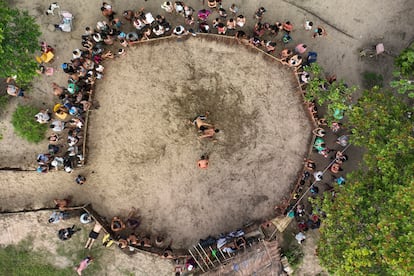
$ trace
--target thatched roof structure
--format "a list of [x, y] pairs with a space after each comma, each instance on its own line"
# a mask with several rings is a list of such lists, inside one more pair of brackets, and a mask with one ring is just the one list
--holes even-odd
[[244, 252], [241, 252], [232, 258], [225, 264], [223, 264], [216, 269], [203, 274], [208, 276], [218, 275], [222, 276], [233, 275], [287, 275], [283, 271], [283, 267], [281, 263], [279, 244], [275, 239], [274, 241], [262, 241], [252, 247], [246, 248]]

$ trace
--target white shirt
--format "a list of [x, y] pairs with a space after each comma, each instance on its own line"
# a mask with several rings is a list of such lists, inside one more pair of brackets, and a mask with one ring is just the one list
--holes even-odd
[[35, 115], [36, 121], [42, 124], [47, 123], [50, 119], [50, 117], [48, 113], [46, 112], [42, 113], [44, 112], [39, 112], [39, 113]]
[[63, 122], [59, 120], [54, 120], [52, 123], [52, 124], [54, 127], [52, 129], [53, 131], [58, 132], [62, 131], [64, 128], [64, 122]]
[[[176, 35], [181, 35], [185, 32], [185, 28], [184, 27], [180, 25], [181, 26], [177, 26], [177, 28], [174, 29], [173, 33]], [[178, 31], [177, 30], [178, 27]]]

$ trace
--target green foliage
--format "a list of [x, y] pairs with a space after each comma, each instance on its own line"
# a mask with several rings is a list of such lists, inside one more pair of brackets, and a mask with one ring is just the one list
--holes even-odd
[[381, 74], [377, 74], [374, 72], [369, 72], [367, 71], [363, 73], [363, 84], [364, 88], [369, 89], [374, 88], [372, 87], [377, 86], [381, 88], [383, 87], [383, 77]]
[[87, 256], [93, 256], [93, 261], [83, 273], [83, 274], [88, 275], [99, 275], [98, 272], [103, 270], [100, 261], [99, 261], [103, 254], [105, 247], [97, 245], [93, 246], [91, 250], [87, 250], [83, 248], [84, 243], [88, 238], [89, 230], [85, 227], [81, 227], [81, 230], [74, 234], [70, 240], [70, 242], [62, 243], [57, 247], [57, 251], [58, 255], [66, 258], [70, 260], [74, 265], [78, 265], [79, 262]]
[[411, 44], [411, 47], [408, 48], [401, 52], [399, 56], [396, 57], [395, 61], [395, 65], [399, 70], [400, 73], [401, 71], [401, 75], [405, 77], [407, 76], [411, 76], [413, 74], [414, 70], [414, 48]]
[[395, 65], [397, 69], [394, 73], [395, 80], [390, 83], [391, 87], [396, 88], [398, 93], [403, 94], [407, 94], [409, 98], [414, 98], [414, 45], [412, 45], [403, 51], [395, 60]]
[[0, 275], [20, 276], [29, 275], [40, 275], [44, 276], [65, 275], [73, 275], [74, 271], [70, 268], [65, 269], [61, 269], [54, 267], [46, 262], [43, 253], [34, 251], [32, 247], [29, 242], [23, 242], [18, 245], [14, 246], [10, 245], [5, 247], [0, 247]]
[[4, 110], [6, 107], [9, 101], [9, 98], [11, 98], [7, 95], [1, 95], [0, 98], [0, 112]]
[[38, 39], [41, 34], [39, 27], [36, 23], [34, 18], [28, 15], [27, 11], [20, 11], [16, 9], [11, 9], [4, 0], [0, 0], [0, 77], [4, 78], [15, 75], [17, 76], [17, 83], [24, 86], [28, 84], [36, 75], [37, 64], [33, 54], [35, 50], [39, 48], [38, 43]]
[[39, 124], [33, 117], [38, 113], [38, 109], [34, 107], [30, 106], [19, 105], [15, 111], [12, 116], [12, 124], [17, 135], [25, 139], [30, 142], [37, 143], [43, 140], [47, 129], [47, 124]]
[[283, 251], [283, 256], [284, 254], [287, 258], [289, 263], [293, 270], [294, 270], [299, 266], [303, 259], [304, 255], [302, 247], [297, 244], [297, 242], [293, 242], [287, 250]]
[[351, 102], [351, 95], [356, 91], [356, 87], [348, 87], [343, 80], [331, 82], [330, 84], [324, 75], [323, 69], [316, 63], [312, 63], [311, 65], [304, 68], [305, 71], [310, 73], [312, 77], [306, 87], [305, 100], [308, 101], [316, 101], [319, 106], [326, 105], [327, 109], [327, 113], [325, 117], [329, 123], [340, 120], [338, 114], [342, 114], [350, 108]]
[[396, 88], [398, 93], [401, 94], [407, 94], [409, 98], [414, 98], [414, 80], [411, 80], [400, 78], [396, 80], [390, 82], [390, 85], [392, 88]]
[[322, 209], [328, 214], [321, 228], [321, 238], [319, 242], [319, 256], [323, 265], [332, 273], [339, 275], [414, 275], [414, 225], [411, 218], [411, 211], [414, 207], [414, 152], [413, 121], [407, 117], [407, 111], [413, 111], [390, 92], [382, 91], [376, 87], [369, 91], [365, 91], [362, 96], [349, 114], [349, 120], [352, 131], [351, 141], [354, 145], [363, 146], [366, 150], [364, 157], [363, 169], [347, 176], [347, 185], [338, 189], [338, 195], [334, 200], [327, 195], [322, 203]]

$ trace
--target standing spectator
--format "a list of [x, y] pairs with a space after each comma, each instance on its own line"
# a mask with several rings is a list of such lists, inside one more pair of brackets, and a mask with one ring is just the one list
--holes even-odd
[[300, 54], [301, 54], [305, 53], [307, 49], [307, 45], [302, 43], [303, 44], [298, 44], [295, 48], [295, 53]]
[[209, 160], [208, 156], [207, 155], [202, 155], [200, 158], [199, 162], [198, 160], [198, 167], [201, 169], [206, 169], [208, 168]]
[[327, 33], [323, 27], [319, 26], [314, 30], [314, 33], [312, 37], [315, 38], [325, 36], [327, 36]]
[[234, 3], [230, 6], [230, 8], [229, 9], [232, 14], [233, 12], [233, 15], [236, 15], [239, 9]]
[[259, 21], [261, 21], [261, 20], [263, 16], [266, 11], [267, 10], [263, 7], [261, 7], [257, 10], [256, 10], [255, 14], [255, 18]]
[[312, 30], [313, 26], [313, 22], [306, 20], [304, 26], [305, 30], [308, 31]]
[[83, 185], [86, 181], [86, 177], [82, 176], [83, 175], [78, 175], [75, 180], [76, 183], [80, 185]]

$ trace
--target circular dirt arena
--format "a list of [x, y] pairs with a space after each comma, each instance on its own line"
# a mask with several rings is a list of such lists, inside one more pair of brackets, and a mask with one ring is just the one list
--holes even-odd
[[[105, 79], [97, 84], [95, 98], [100, 107], [90, 114], [88, 133], [88, 185], [83, 186], [89, 200], [99, 212], [109, 217], [116, 215], [126, 215], [131, 206], [138, 208], [142, 217], [141, 232], [162, 233], [172, 238], [176, 247], [185, 247], [201, 238], [238, 228], [247, 222], [271, 216], [274, 205], [288, 195], [302, 165], [302, 160], [308, 148], [311, 128], [303, 108], [292, 71], [282, 67], [278, 62], [265, 59], [261, 53], [253, 52], [241, 45], [229, 45], [196, 37], [185, 40], [172, 39], [158, 43], [146, 43], [130, 49], [126, 56], [106, 63]], [[198, 134], [194, 126], [187, 124], [188, 120], [207, 111], [210, 113], [207, 121], [220, 129], [215, 141], [197, 139]], [[200, 170], [197, 166], [197, 161], [204, 152], [210, 156], [210, 167], [206, 170]]]

